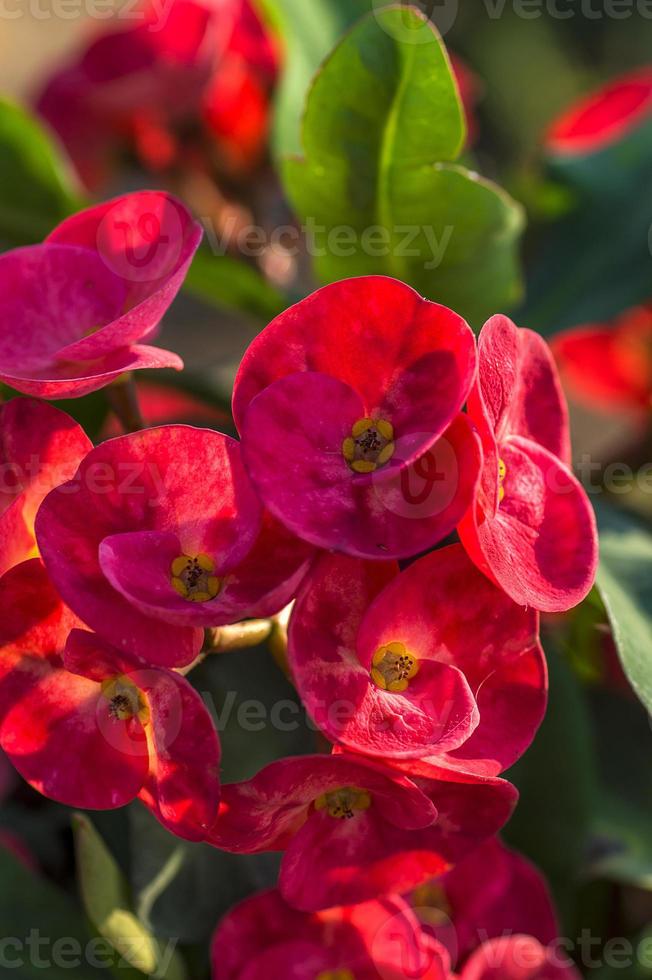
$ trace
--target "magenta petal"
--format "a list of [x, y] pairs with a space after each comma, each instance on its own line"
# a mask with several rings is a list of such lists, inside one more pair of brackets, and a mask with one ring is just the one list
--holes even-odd
[[[412, 851], [409, 833], [385, 820], [370, 810], [349, 820], [336, 820], [324, 812], [313, 812], [289, 845], [283, 858], [279, 880], [279, 888], [285, 900], [294, 907], [306, 911], [314, 911], [338, 904], [352, 904], [369, 900], [394, 891], [405, 892], [418, 882], [441, 873], [445, 866], [440, 854], [426, 848], [419, 850], [418, 843]], [[312, 857], [306, 862], [308, 853]]]
[[597, 532], [594, 513], [585, 491], [573, 475], [556, 457], [540, 446], [525, 439], [512, 437], [500, 446], [500, 454], [506, 465], [505, 496], [494, 518], [469, 513], [459, 528], [460, 536], [472, 559], [503, 588], [516, 603], [548, 612], [566, 611], [576, 605], [589, 593], [594, 581], [598, 558]]
[[[167, 666], [183, 666], [196, 657], [203, 638], [200, 628], [176, 626], [144, 612], [113, 587], [100, 565], [99, 552], [102, 541], [115, 535], [132, 535], [146, 531], [177, 535], [181, 554], [195, 556], [205, 552], [218, 566], [238, 560], [256, 542], [262, 510], [240, 461], [238, 443], [216, 432], [183, 426], [166, 426], [107, 441], [86, 456], [74, 480], [51, 492], [41, 506], [37, 519], [37, 536], [43, 557], [63, 597], [96, 632], [119, 648], [126, 648], [146, 661]], [[134, 567], [110, 571], [125, 593], [127, 581], [133, 589], [138, 568], [152, 575], [153, 605], [157, 605], [156, 590], [161, 583], [160, 568], [134, 552], [122, 552], [122, 557]], [[174, 592], [170, 574], [169, 589]]]
[[77, 246], [53, 244], [42, 244], [14, 250], [0, 255], [0, 301], [2, 305], [4, 326], [0, 340], [0, 374], [30, 377], [32, 372], [41, 372], [56, 364], [63, 348], [117, 316], [124, 305], [126, 293], [124, 282], [106, 265], [95, 251]]
[[387, 558], [409, 555], [434, 545], [453, 529], [471, 500], [479, 472], [480, 460], [479, 440], [464, 416], [459, 416], [443, 436], [423, 455], [433, 441], [431, 432], [398, 439], [394, 459], [374, 473], [362, 475], [353, 473], [342, 455], [342, 442], [350, 435], [353, 424], [368, 413], [355, 392], [340, 381], [324, 375], [307, 372], [288, 376], [268, 387], [249, 406], [242, 430], [244, 462], [266, 506], [292, 531], [313, 544], [364, 557]]
[[298, 372], [319, 372], [339, 380], [357, 392], [369, 411], [383, 408], [396, 415], [396, 422], [406, 424], [405, 432], [428, 432], [435, 438], [450, 423], [464, 403], [476, 369], [473, 336], [466, 322], [451, 310], [423, 299], [411, 287], [388, 277], [372, 276], [344, 280], [324, 287], [278, 316], [254, 341], [243, 358], [234, 388], [234, 417], [241, 432], [249, 402], [277, 379]]
[[525, 933], [534, 937], [545, 945], [554, 941], [560, 933], [550, 893], [541, 873], [527, 860], [519, 854], [506, 848], [496, 837], [483, 844], [457, 865], [439, 882], [450, 907], [455, 930], [455, 943], [460, 961], [477, 946], [479, 937], [490, 939], [510, 933]]
[[552, 353], [544, 339], [533, 331], [518, 328], [506, 316], [498, 315], [491, 318], [483, 327], [478, 342], [479, 360], [478, 383], [490, 424], [499, 443], [510, 436], [520, 436], [538, 443], [568, 464], [570, 460], [570, 438], [567, 405]]
[[331, 739], [357, 751], [389, 758], [408, 758], [453, 748], [468, 738], [477, 723], [477, 708], [463, 673], [446, 662], [425, 661], [405, 692], [395, 693], [378, 688], [370, 674], [372, 655], [383, 644], [408, 639], [410, 652], [418, 656], [429, 651], [431, 623], [419, 621], [408, 637], [400, 628], [393, 629], [394, 596], [404, 593], [401, 584], [405, 572], [397, 577], [394, 563], [368, 563], [342, 557], [324, 556], [315, 567], [299, 597], [290, 622], [289, 639], [290, 665], [301, 696], [314, 720]]
[[140, 191], [119, 197], [83, 211], [65, 220], [48, 237], [47, 242], [81, 246], [95, 251], [107, 269], [122, 282], [127, 298], [126, 312], [85, 342], [81, 342], [68, 350], [68, 356], [74, 360], [93, 358], [114, 348], [135, 343], [155, 328], [178, 292], [202, 236], [202, 230], [183, 203], [171, 195], [156, 191]]
[[580, 980], [580, 975], [564, 952], [562, 947], [556, 945], [546, 948], [531, 936], [519, 935], [493, 939], [483, 944], [469, 959], [460, 975], [460, 980]]
[[387, 769], [380, 769], [368, 761], [354, 757], [312, 755], [300, 757], [290, 757], [270, 764], [247, 782], [224, 786], [219, 816], [210, 836], [210, 842], [223, 849], [238, 853], [256, 853], [267, 850], [284, 848], [306, 820], [315, 800], [324, 793], [349, 785], [367, 788], [375, 794], [376, 807], [386, 819], [406, 829], [428, 826], [436, 816], [436, 810], [428, 798], [408, 779]]

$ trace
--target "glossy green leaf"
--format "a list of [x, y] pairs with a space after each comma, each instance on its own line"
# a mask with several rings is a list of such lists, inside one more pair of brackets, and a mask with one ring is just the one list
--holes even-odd
[[276, 108], [272, 137], [275, 153], [280, 154], [300, 152], [300, 121], [310, 81], [320, 64], [342, 35], [361, 15], [369, 11], [371, 0], [309, 0], [263, 0], [263, 6], [278, 29], [284, 46], [284, 70], [276, 98]]
[[465, 141], [464, 116], [445, 48], [435, 29], [416, 8], [387, 7], [363, 19], [341, 42], [317, 75], [309, 94], [303, 128], [303, 157], [285, 160], [284, 177], [288, 195], [305, 224], [309, 250], [314, 255], [317, 272], [324, 282], [373, 272], [391, 275], [408, 282], [425, 295], [455, 308], [477, 326], [493, 311], [513, 306], [520, 294], [516, 248], [523, 221], [520, 207], [496, 186], [455, 163]]
[[0, 100], [0, 241], [10, 246], [39, 242], [60, 221], [80, 206], [67, 162], [39, 122], [25, 110], [5, 100]]
[[81, 814], [76, 814], [73, 820], [77, 865], [80, 891], [88, 918], [99, 934], [109, 942], [122, 962], [148, 976], [156, 976], [164, 980], [185, 980], [186, 975], [182, 960], [171, 946], [158, 940], [139, 920], [132, 909], [127, 882], [105, 843], [88, 818]]
[[214, 256], [207, 249], [202, 249], [196, 254], [185, 281], [186, 290], [208, 303], [223, 308], [248, 314], [267, 323], [286, 308], [289, 304], [284, 295], [270, 285], [254, 267], [228, 256]]
[[601, 559], [597, 582], [611, 624], [615, 642], [623, 668], [634, 690], [649, 712], [652, 709], [652, 534], [633, 516], [606, 506], [597, 509]]

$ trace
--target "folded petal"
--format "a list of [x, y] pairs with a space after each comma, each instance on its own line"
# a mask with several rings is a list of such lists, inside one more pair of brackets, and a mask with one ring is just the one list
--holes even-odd
[[588, 594], [594, 581], [598, 557], [597, 534], [594, 514], [586, 493], [571, 472], [554, 456], [542, 447], [528, 440], [512, 436], [499, 448], [505, 466], [504, 497], [493, 518], [472, 507], [459, 527], [460, 536], [471, 558], [504, 589], [516, 603], [549, 612], [564, 611], [576, 605]]

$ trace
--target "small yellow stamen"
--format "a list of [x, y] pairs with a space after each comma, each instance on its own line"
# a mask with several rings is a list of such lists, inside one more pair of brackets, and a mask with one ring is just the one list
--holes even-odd
[[378, 467], [386, 464], [392, 457], [395, 451], [394, 432], [393, 425], [388, 420], [365, 417], [355, 422], [351, 430], [351, 434], [342, 441], [342, 455], [350, 467], [355, 473], [366, 474], [374, 472]]
[[215, 569], [215, 563], [208, 555], [201, 553], [196, 556], [181, 555], [174, 559], [171, 565], [171, 585], [180, 596], [194, 602], [204, 602], [209, 601], [217, 596], [221, 587], [221, 582], [219, 578], [212, 574]]
[[143, 694], [130, 679], [123, 675], [119, 675], [104, 680], [101, 685], [102, 694], [109, 702], [109, 714], [116, 720], [124, 721], [136, 716], [144, 724], [149, 721], [149, 709]]
[[404, 644], [399, 642], [392, 642], [379, 648], [374, 654], [370, 672], [372, 680], [381, 689], [396, 693], [404, 692], [408, 687], [410, 682], [417, 674], [419, 670], [419, 663], [415, 657], [408, 653]]
[[316, 976], [316, 980], [355, 980], [354, 974], [349, 970], [345, 968], [338, 968], [340, 969], [322, 971]]
[[498, 469], [499, 489], [498, 493], [499, 503], [503, 501], [505, 494], [504, 480], [505, 480], [507, 473], [507, 468], [506, 464], [502, 458], [499, 458], [498, 463]]
[[421, 920], [433, 926], [441, 926], [450, 921], [452, 910], [445, 891], [443, 887], [435, 881], [431, 881], [418, 886], [412, 893], [410, 903]]
[[319, 811], [326, 810], [331, 817], [338, 819], [350, 819], [354, 817], [356, 811], [365, 811], [371, 806], [371, 796], [369, 792], [357, 787], [347, 786], [323, 794], [314, 801], [315, 809]]

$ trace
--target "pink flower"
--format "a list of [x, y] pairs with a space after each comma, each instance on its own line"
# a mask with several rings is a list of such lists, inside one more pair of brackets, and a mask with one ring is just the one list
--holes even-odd
[[31, 399], [16, 398], [0, 406], [0, 575], [16, 564], [34, 556], [36, 549], [34, 530], [35, 515], [42, 500], [53, 487], [71, 478], [85, 454], [92, 449], [92, 444], [79, 425], [67, 415], [51, 406]]
[[479, 948], [470, 959], [460, 974], [459, 980], [580, 980], [580, 975], [562, 950], [555, 947], [544, 947], [533, 937], [522, 935], [492, 939]]
[[371, 558], [410, 556], [435, 544], [453, 529], [471, 499], [480, 467], [477, 437], [461, 410], [474, 377], [476, 363], [474, 337], [465, 321], [448, 309], [420, 298], [410, 287], [390, 278], [375, 276], [342, 281], [323, 288], [276, 318], [248, 348], [236, 379], [233, 404], [235, 420], [242, 438], [244, 462], [265, 504], [293, 533], [319, 546]]
[[137, 192], [81, 212], [60, 224], [43, 244], [13, 250], [0, 255], [0, 295], [5, 325], [0, 343], [0, 379], [17, 390], [44, 398], [79, 397], [107, 385], [128, 370], [159, 367], [183, 367], [177, 355], [139, 342], [151, 339], [181, 285], [203, 232], [183, 205], [171, 196], [157, 192]]
[[346, 907], [336, 907], [312, 914], [294, 910], [285, 903], [278, 891], [272, 890], [254, 895], [232, 908], [216, 930], [212, 944], [213, 980], [312, 980], [316, 977], [328, 977], [332, 980], [375, 980], [405, 977], [408, 963], [411, 976], [426, 980], [445, 980], [449, 977], [447, 955], [420, 925], [418, 920], [404, 900], [397, 896]]
[[553, 155], [561, 157], [595, 153], [617, 142], [652, 118], [652, 66], [643, 66], [610, 82], [596, 92], [579, 101], [554, 122], [548, 133], [546, 142], [547, 148]]
[[137, 19], [98, 35], [76, 59], [52, 77], [38, 97], [36, 109], [63, 141], [83, 181], [92, 189], [106, 182], [122, 157], [135, 153], [145, 168], [154, 172], [171, 168], [197, 153], [206, 156], [212, 143], [229, 167], [247, 167], [256, 161], [265, 143], [271, 90], [276, 78], [278, 60], [273, 41], [248, 0], [213, 0], [205, 4], [189, 0], [174, 0], [163, 9], [151, 2], [140, 6]]
[[116, 647], [129, 650], [146, 661], [170, 667], [191, 663], [201, 647], [204, 628], [277, 612], [292, 599], [312, 557], [312, 549], [293, 538], [262, 509], [241, 462], [239, 444], [221, 433], [187, 426], [164, 426], [116, 438], [100, 445], [85, 457], [74, 479], [51, 492], [41, 506], [36, 522], [39, 547], [51, 578], [66, 603], [88, 625]]
[[445, 875], [419, 886], [410, 896], [410, 903], [421, 920], [447, 949], [455, 961], [462, 962], [485, 940], [510, 934], [521, 933], [534, 937], [544, 945], [552, 944], [559, 935], [557, 920], [548, 888], [540, 872], [521, 855], [507, 848], [495, 837], [482, 844]]
[[208, 840], [217, 847], [237, 853], [255, 853], [271, 850], [285, 850], [279, 880], [280, 892], [287, 903], [304, 911], [314, 911], [334, 905], [362, 902], [393, 891], [405, 891], [446, 870], [486, 838], [496, 833], [509, 817], [517, 795], [511, 785], [500, 780], [464, 783], [412, 779], [362, 758], [342, 754], [287, 758], [270, 764], [249, 781], [225, 786], [218, 819]]
[[519, 330], [506, 316], [495, 316], [486, 323], [479, 338], [479, 376], [468, 400], [468, 412], [481, 434], [484, 450], [484, 467], [475, 500], [457, 529], [470, 558], [517, 603], [547, 612], [565, 611], [579, 603], [590, 591], [595, 577], [598, 555], [595, 517], [586, 494], [567, 466], [570, 454], [566, 405], [550, 351], [540, 336], [528, 330]]
[[97, 636], [80, 629], [81, 623], [57, 595], [41, 562], [35, 559], [12, 568], [0, 581], [0, 745], [21, 775], [43, 795], [69, 806], [103, 810], [122, 806], [139, 796], [164, 826], [184, 838], [203, 839], [219, 801], [219, 741], [211, 720], [199, 696], [181, 676], [169, 670], [153, 669], [127, 651], [111, 648]]
[[545, 661], [538, 639], [538, 614], [518, 606], [476, 569], [458, 544], [430, 553], [399, 573], [395, 562], [370, 562], [334, 555], [321, 557], [303, 584], [289, 627], [289, 661], [295, 683], [310, 715], [330, 739], [355, 751], [406, 763], [406, 771], [426, 774], [434, 768], [445, 768], [483, 775], [497, 775], [524, 753], [542, 719], [546, 706], [547, 678]]
[[652, 404], [652, 305], [630, 309], [608, 324], [589, 324], [573, 328], [556, 335], [552, 342], [552, 348], [564, 382], [570, 395], [589, 407], [608, 413], [622, 411], [646, 423]]

